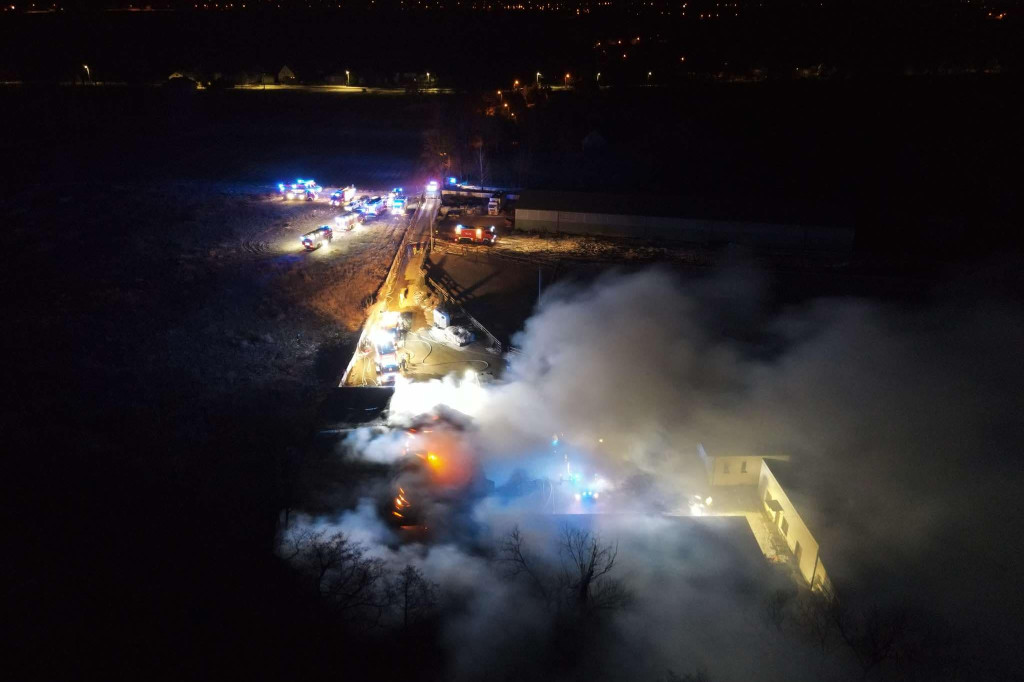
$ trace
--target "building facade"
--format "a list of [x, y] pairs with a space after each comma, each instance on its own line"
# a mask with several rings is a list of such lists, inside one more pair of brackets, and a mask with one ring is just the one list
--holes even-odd
[[762, 461], [758, 483], [758, 496], [761, 502], [761, 511], [766, 514], [785, 541], [794, 557], [796, 568], [812, 589], [832, 592], [826, 571], [821, 559], [819, 544], [771, 469], [768, 461]]
[[704, 464], [710, 488], [723, 492], [732, 492], [756, 489], [755, 509], [747, 510], [763, 516], [775, 535], [783, 540], [792, 556], [795, 568], [811, 588], [832, 594], [832, 587], [820, 555], [820, 547], [808, 524], [800, 514], [791, 494], [787, 493], [771, 466], [781, 469], [789, 466], [789, 456], [724, 455], [710, 454], [701, 443], [698, 447], [698, 454]]

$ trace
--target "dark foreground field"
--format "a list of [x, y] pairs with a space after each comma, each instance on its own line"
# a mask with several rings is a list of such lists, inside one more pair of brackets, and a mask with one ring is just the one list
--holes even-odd
[[392, 102], [291, 102], [264, 100], [229, 105], [191, 100], [183, 111], [154, 92], [99, 93], [87, 103], [66, 101], [61, 92], [4, 97], [23, 115], [24, 135], [5, 140], [5, 151], [21, 172], [1, 195], [6, 253], [4, 288], [13, 307], [4, 322], [13, 356], [7, 415], [18, 428], [5, 429], [29, 476], [18, 483], [26, 568], [12, 584], [26, 671], [43, 678], [68, 670], [119, 677], [190, 677], [195, 671], [284, 675], [279, 659], [258, 653], [271, 640], [296, 656], [287, 642], [292, 600], [288, 573], [280, 573], [272, 551], [279, 511], [293, 503], [305, 443], [312, 435], [317, 406], [340, 378], [358, 335], [367, 301], [383, 280], [409, 218], [393, 217], [374, 221], [313, 254], [302, 251], [297, 237], [337, 214], [324, 203], [286, 203], [272, 195], [272, 182], [302, 174], [327, 183], [386, 189], [416, 179], [420, 112]]

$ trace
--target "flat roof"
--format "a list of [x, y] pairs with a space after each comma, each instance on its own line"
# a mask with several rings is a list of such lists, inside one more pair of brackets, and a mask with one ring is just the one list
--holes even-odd
[[815, 483], [816, 475], [813, 464], [800, 460], [793, 461], [767, 460], [766, 464], [814, 537], [820, 544], [826, 543], [839, 533], [841, 519], [837, 518], [836, 509], [831, 500], [825, 499], [825, 491], [820, 489]]
[[807, 226], [852, 227], [852, 216], [835, 207], [826, 207], [809, 197], [754, 197], [714, 198], [710, 196], [622, 194], [595, 193], [528, 189], [522, 191], [515, 205], [516, 210], [524, 209], [611, 215], [629, 215], [676, 218], [792, 224]]
[[320, 421], [323, 426], [338, 426], [363, 424], [373, 421], [382, 415], [387, 408], [394, 391], [392, 387], [342, 387], [334, 389], [320, 407]]

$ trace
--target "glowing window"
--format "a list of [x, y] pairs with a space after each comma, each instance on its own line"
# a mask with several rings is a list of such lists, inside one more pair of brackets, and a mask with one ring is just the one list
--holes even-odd
[[789, 527], [788, 520], [784, 518], [782, 519], [781, 528], [784, 536], [788, 536], [788, 531]]

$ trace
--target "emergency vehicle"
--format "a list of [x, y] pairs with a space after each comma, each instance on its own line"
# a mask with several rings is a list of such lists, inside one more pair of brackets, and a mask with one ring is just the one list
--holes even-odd
[[312, 231], [301, 236], [300, 240], [304, 248], [311, 251], [318, 249], [322, 246], [324, 242], [331, 242], [333, 238], [333, 229], [329, 226], [325, 225], [319, 227]]
[[457, 243], [468, 242], [492, 245], [496, 243], [497, 237], [495, 225], [488, 228], [477, 227], [475, 228], [457, 224], [453, 232], [453, 241]]
[[334, 191], [330, 197], [330, 206], [344, 206], [354, 199], [356, 190], [355, 186], [350, 186]]
[[405, 211], [407, 204], [407, 200], [401, 187], [393, 189], [389, 194], [388, 199], [388, 207], [393, 212], [400, 215]]
[[365, 216], [375, 216], [383, 214], [387, 209], [387, 204], [385, 199], [379, 196], [375, 196], [363, 202], [361, 206], [355, 210], [360, 212]]
[[398, 311], [385, 311], [382, 315], [378, 329], [381, 334], [386, 335], [394, 341], [397, 345], [401, 345], [401, 340], [403, 336], [410, 328], [410, 321]]
[[364, 220], [363, 214], [351, 212], [352, 213], [346, 213], [335, 217], [335, 229], [339, 231], [352, 231], [357, 224], [361, 224]]
[[311, 201], [317, 199], [323, 188], [313, 180], [298, 179], [293, 183], [279, 183], [279, 192], [285, 200], [298, 199], [303, 199], [307, 201]]
[[379, 332], [374, 335], [373, 341], [375, 356], [375, 367], [378, 377], [379, 384], [383, 386], [393, 386], [400, 370], [400, 362], [395, 340], [389, 334]]
[[439, 194], [439, 185], [436, 180], [432, 180], [427, 183], [425, 193], [427, 198], [437, 198]]
[[488, 215], [497, 216], [500, 212], [502, 204], [502, 198], [500, 194], [495, 194], [488, 200]]

